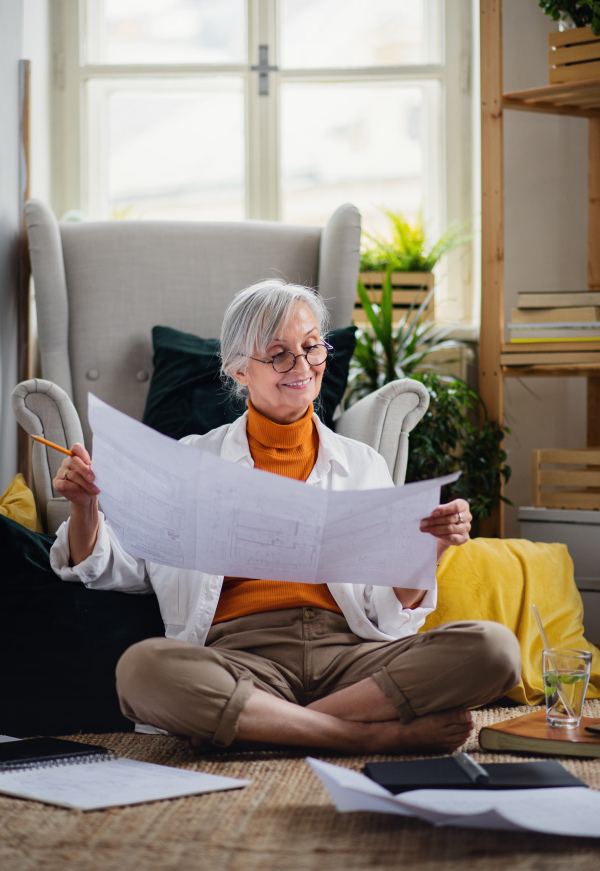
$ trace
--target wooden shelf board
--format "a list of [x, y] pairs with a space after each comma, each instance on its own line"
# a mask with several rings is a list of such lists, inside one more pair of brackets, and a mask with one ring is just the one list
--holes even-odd
[[570, 115], [582, 117], [600, 117], [600, 79], [551, 85], [538, 88], [504, 94], [502, 102], [503, 108], [525, 111]]

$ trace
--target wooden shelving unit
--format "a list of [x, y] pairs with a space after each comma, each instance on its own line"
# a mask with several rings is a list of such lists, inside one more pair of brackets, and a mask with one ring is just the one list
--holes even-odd
[[[600, 446], [600, 350], [563, 350], [548, 348], [525, 351], [506, 342], [504, 334], [503, 263], [504, 257], [503, 187], [504, 183], [503, 156], [503, 111], [510, 110], [549, 113], [588, 119], [589, 172], [588, 177], [588, 290], [600, 290], [600, 244], [596, 240], [600, 240], [600, 80], [547, 86], [511, 93], [503, 93], [502, 68], [502, 0], [481, 0], [481, 18], [482, 198], [482, 285], [480, 357], [480, 392], [491, 418], [503, 423], [503, 381], [505, 377], [554, 377], [583, 376], [587, 378], [588, 421], [586, 442], [588, 446]], [[503, 536], [503, 512], [501, 507], [484, 527], [483, 534], [490, 536]]]

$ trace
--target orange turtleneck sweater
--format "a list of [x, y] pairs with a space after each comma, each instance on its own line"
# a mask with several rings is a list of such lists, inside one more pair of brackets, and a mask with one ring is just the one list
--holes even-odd
[[[247, 434], [250, 451], [256, 468], [299, 480], [306, 481], [317, 459], [319, 443], [317, 428], [312, 418], [313, 408], [312, 403], [303, 418], [291, 424], [283, 425], [275, 423], [258, 412], [249, 400], [248, 407]], [[320, 608], [342, 613], [326, 584], [297, 583], [243, 578], [225, 577], [223, 587], [213, 622], [218, 623], [253, 613], [303, 607]]]

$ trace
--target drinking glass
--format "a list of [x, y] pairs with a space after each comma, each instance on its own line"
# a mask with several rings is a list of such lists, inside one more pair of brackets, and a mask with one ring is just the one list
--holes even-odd
[[590, 652], [575, 649], [554, 648], [543, 650], [543, 677], [546, 705], [546, 719], [549, 726], [577, 727], [580, 722], [587, 686], [589, 681], [592, 656]]

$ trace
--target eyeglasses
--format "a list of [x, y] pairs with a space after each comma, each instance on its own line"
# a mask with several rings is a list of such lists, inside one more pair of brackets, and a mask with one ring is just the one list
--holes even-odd
[[304, 357], [310, 366], [318, 366], [323, 364], [326, 360], [333, 348], [329, 343], [323, 342], [310, 347], [305, 354], [295, 355], [289, 351], [284, 351], [276, 355], [271, 360], [262, 360], [258, 358], [250, 357], [248, 358], [266, 364], [271, 364], [276, 372], [282, 374], [286, 373], [294, 368], [298, 359]]

